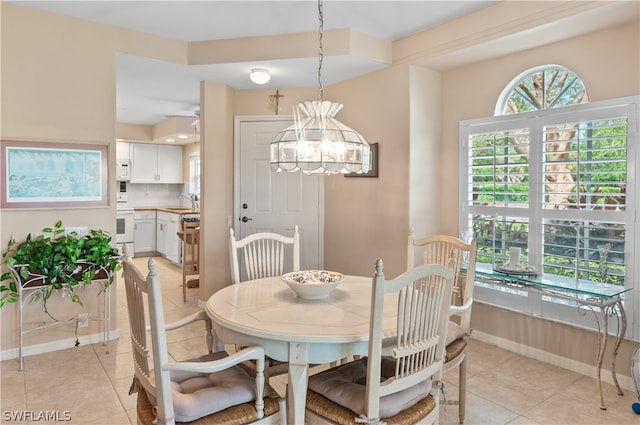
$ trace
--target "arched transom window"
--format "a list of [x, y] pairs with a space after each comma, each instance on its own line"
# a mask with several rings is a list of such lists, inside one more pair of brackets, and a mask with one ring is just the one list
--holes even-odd
[[[585, 85], [576, 74], [561, 66], [545, 65], [527, 70], [511, 80], [499, 95], [494, 116], [464, 121], [460, 123], [460, 231], [474, 231], [477, 244], [477, 268], [487, 270], [511, 260], [512, 247], [520, 256], [514, 260], [532, 266], [546, 282], [565, 284], [597, 294], [604, 290], [628, 292], [624, 300], [637, 298], [638, 265], [640, 261], [637, 242], [638, 173], [640, 158], [638, 151], [638, 96], [590, 102]], [[477, 288], [473, 298], [553, 319], [569, 321], [584, 326], [601, 327], [590, 318], [574, 316], [575, 303], [550, 296], [540, 298], [522, 291], [488, 284]], [[631, 333], [637, 337], [640, 332], [637, 324]], [[635, 307], [628, 303], [628, 313]]]
[[517, 76], [503, 91], [496, 106], [495, 115], [505, 115], [523, 112], [549, 109], [590, 102], [585, 86], [575, 73], [559, 65], [544, 65], [526, 71]]

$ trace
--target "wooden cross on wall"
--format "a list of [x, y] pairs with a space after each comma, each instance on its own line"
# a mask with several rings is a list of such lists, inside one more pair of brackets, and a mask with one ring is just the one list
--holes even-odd
[[270, 109], [274, 110], [276, 115], [280, 114], [279, 113], [279, 98], [284, 97], [284, 95], [280, 95], [279, 90], [276, 90], [275, 94], [269, 95], [270, 105]]

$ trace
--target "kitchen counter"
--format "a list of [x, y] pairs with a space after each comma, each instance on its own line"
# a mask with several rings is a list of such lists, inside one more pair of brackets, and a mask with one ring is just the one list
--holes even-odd
[[181, 214], [200, 214], [200, 209], [194, 209], [186, 207], [168, 206], [166, 207], [134, 207], [134, 211], [161, 211], [170, 213]]

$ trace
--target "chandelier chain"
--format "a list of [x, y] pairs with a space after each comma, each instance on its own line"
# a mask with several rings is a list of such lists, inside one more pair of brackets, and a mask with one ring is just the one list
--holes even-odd
[[322, 69], [324, 57], [323, 44], [323, 0], [318, 0], [318, 11], [319, 29], [318, 38], [319, 44], [318, 53], [319, 57], [318, 74], [319, 101], [323, 101]]
[[318, 34], [318, 78], [319, 100], [298, 103], [298, 107], [294, 112], [294, 123], [277, 134], [270, 144], [270, 160], [271, 170], [277, 172], [281, 171], [290, 172], [300, 171], [305, 174], [368, 173], [370, 165], [370, 146], [358, 132], [339, 122], [334, 116], [342, 108], [343, 104], [323, 100], [322, 70], [324, 57], [323, 42], [324, 19], [323, 12], [323, 0], [317, 0], [319, 25]]

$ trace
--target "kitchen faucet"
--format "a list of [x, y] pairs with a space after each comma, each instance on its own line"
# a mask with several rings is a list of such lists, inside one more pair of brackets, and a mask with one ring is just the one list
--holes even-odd
[[180, 197], [183, 197], [191, 201], [191, 204], [192, 210], [199, 208], [199, 204], [197, 200], [197, 195], [195, 194], [180, 194]]

